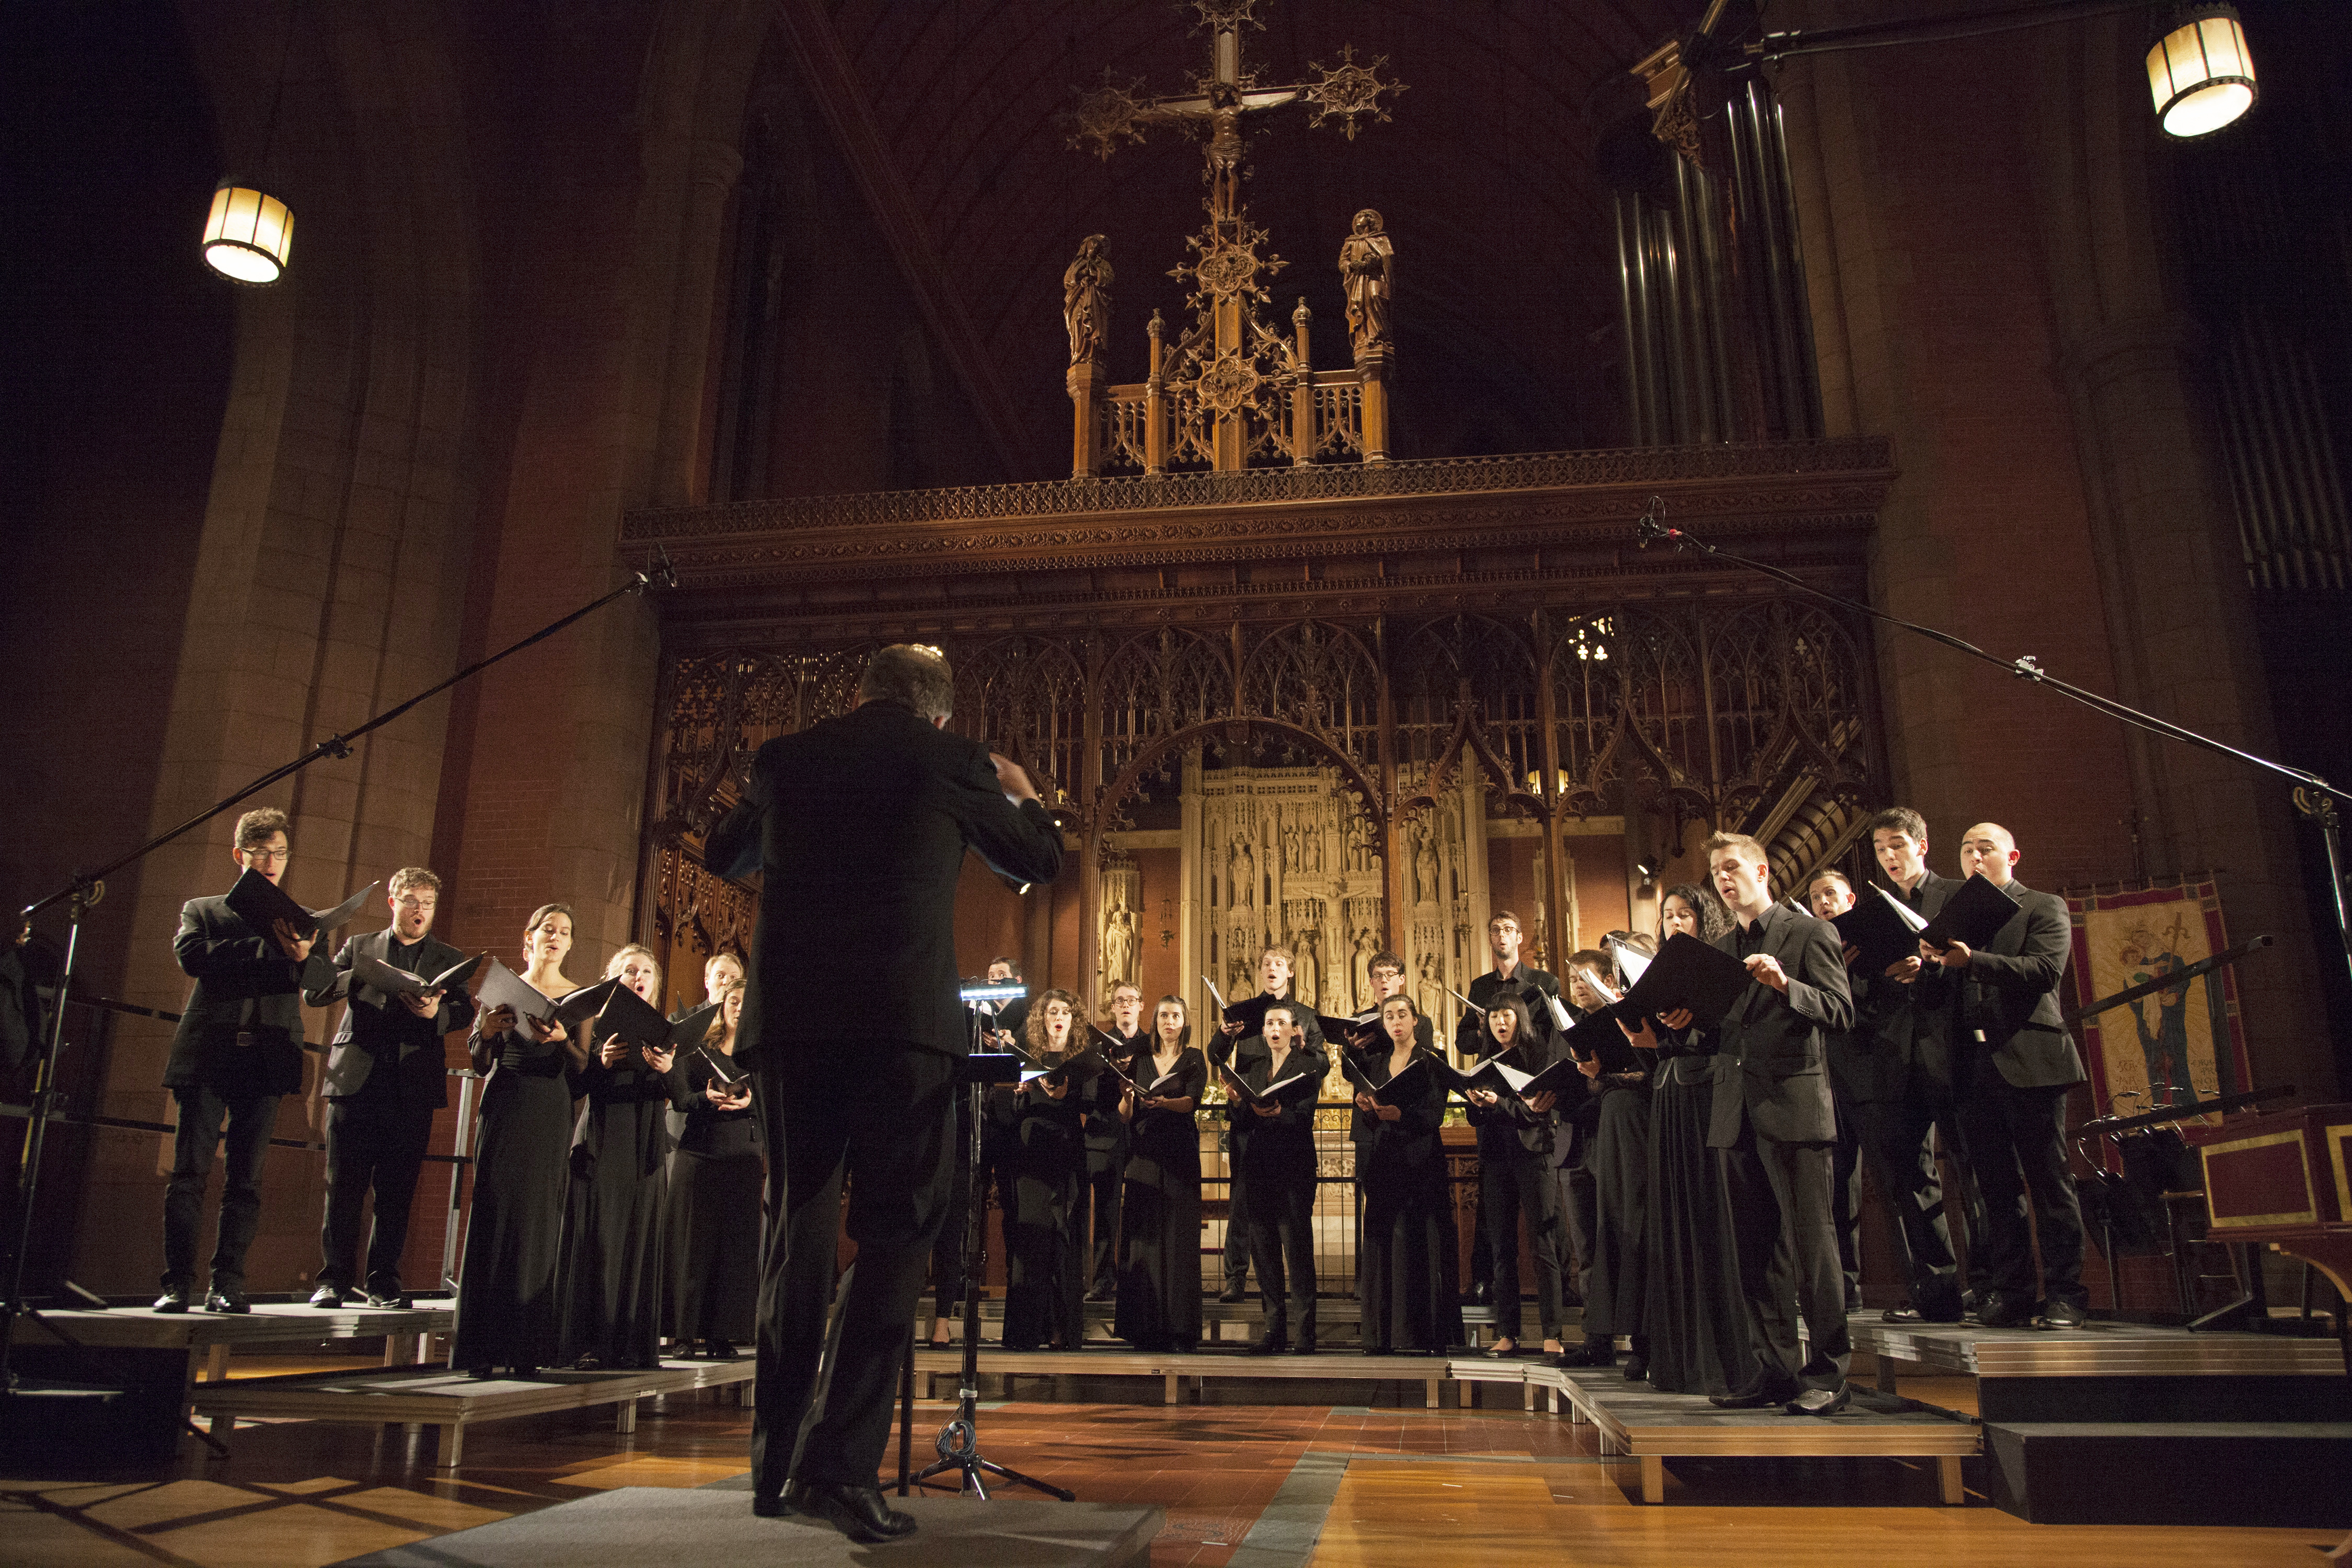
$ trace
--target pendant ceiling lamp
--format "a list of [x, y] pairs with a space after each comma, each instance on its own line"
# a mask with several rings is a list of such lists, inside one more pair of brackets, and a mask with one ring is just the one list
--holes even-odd
[[[203, 232], [202, 253], [206, 265], [236, 282], [266, 286], [280, 279], [287, 265], [294, 218], [283, 200], [268, 193], [262, 182], [248, 183], [232, 175], [223, 178], [215, 193]], [[289, 0], [284, 42], [267, 122], [260, 168], [263, 182], [271, 172], [276, 131], [294, 31], [294, 0]]]
[[2253, 106], [2257, 90], [2254, 68], [2236, 7], [2226, 3], [2184, 6], [2174, 12], [2147, 53], [2147, 65], [2155, 111], [2164, 133], [2180, 140], [2206, 135], [2235, 122]]

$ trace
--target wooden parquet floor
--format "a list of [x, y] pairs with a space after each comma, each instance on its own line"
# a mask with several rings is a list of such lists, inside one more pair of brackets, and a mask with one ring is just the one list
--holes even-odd
[[[1309, 1561], [1318, 1568], [1605, 1565], [1674, 1568], [1723, 1559], [1748, 1568], [2189, 1568], [2319, 1564], [2328, 1531], [2034, 1527], [1984, 1505], [1937, 1507], [1933, 1467], [1889, 1460], [1675, 1461], [1664, 1507], [1641, 1506], [1633, 1466], [1600, 1458], [1591, 1428], [1513, 1409], [1428, 1411], [1407, 1405], [1055, 1403], [1025, 1397], [982, 1410], [982, 1453], [1100, 1500], [1160, 1503], [1169, 1516], [1152, 1556], [1158, 1568], [1220, 1568], [1237, 1560], [1258, 1568], [1301, 1559], [1270, 1551], [1265, 1521], [1299, 1515], [1293, 1477], [1344, 1469], [1305, 1512], [1321, 1530]], [[209, 1460], [193, 1438], [172, 1463], [103, 1467], [79, 1460], [0, 1477], [0, 1566], [82, 1568], [158, 1563], [206, 1568], [310, 1568], [623, 1486], [698, 1487], [744, 1471], [750, 1413], [706, 1394], [646, 1403], [633, 1437], [615, 1434], [608, 1413], [580, 1410], [484, 1426], [470, 1438], [462, 1479], [434, 1479], [431, 1444], [399, 1430], [285, 1421], [238, 1429], [229, 1460]], [[1951, 1406], [1964, 1403], [1966, 1382], [1916, 1379], [1904, 1392]], [[915, 1415], [919, 1465], [949, 1406], [923, 1403]], [[232, 1372], [296, 1370], [263, 1357]], [[738, 1492], [712, 1494], [712, 1507], [744, 1507]]]

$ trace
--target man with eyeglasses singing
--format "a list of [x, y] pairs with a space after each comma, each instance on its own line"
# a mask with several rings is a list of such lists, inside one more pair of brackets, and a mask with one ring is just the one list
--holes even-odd
[[464, 956], [428, 934], [436, 912], [439, 879], [429, 869], [414, 866], [397, 870], [389, 881], [390, 927], [347, 939], [335, 957], [330, 983], [307, 990], [306, 1000], [321, 1008], [340, 999], [347, 1004], [326, 1063], [327, 1199], [321, 1234], [322, 1261], [310, 1305], [337, 1308], [363, 1283], [357, 1271], [362, 1201], [373, 1186], [375, 1211], [363, 1281], [367, 1304], [377, 1308], [411, 1306], [398, 1274], [414, 1194], [427, 1149], [435, 1112], [447, 1104], [445, 1035], [470, 1027], [476, 1004], [463, 988], [387, 994], [354, 978], [352, 971], [363, 956], [422, 979], [443, 975]]
[[[188, 900], [174, 943], [175, 956], [194, 984], [175, 1032], [163, 1082], [178, 1102], [173, 1164], [164, 1200], [165, 1269], [155, 1311], [180, 1314], [190, 1305], [205, 1186], [226, 1128], [226, 1170], [205, 1309], [215, 1312], [247, 1313], [244, 1262], [261, 1213], [260, 1176], [279, 1100], [301, 1086], [303, 1035], [300, 992], [334, 980], [329, 962], [285, 920], [260, 932], [230, 910], [224, 895]], [[238, 817], [231, 851], [237, 867], [278, 883], [290, 861], [287, 814], [276, 808], [258, 808]]]

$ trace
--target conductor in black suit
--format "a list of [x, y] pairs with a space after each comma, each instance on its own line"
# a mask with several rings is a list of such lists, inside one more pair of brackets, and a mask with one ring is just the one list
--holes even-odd
[[1979, 951], [1954, 941], [1941, 953], [1922, 947], [1957, 984], [1954, 1050], [1966, 1066], [1958, 1110], [1984, 1213], [1992, 1300], [1979, 1303], [1979, 1319], [1986, 1327], [2021, 1326], [2036, 1317], [2032, 1249], [2038, 1237], [2042, 1266], [2039, 1317], [2047, 1327], [2077, 1328], [2086, 1320], [2087, 1294], [2081, 1280], [2085, 1237], [2075, 1184], [2068, 1166], [2063, 1131], [2067, 1091], [2086, 1078], [2084, 1062], [2061, 1015], [2058, 993], [2071, 951], [2071, 922], [2062, 899], [2028, 889], [2012, 876], [2021, 854], [2009, 829], [1988, 822], [1969, 827], [1959, 847], [1962, 876], [1981, 874], [2017, 901], [2018, 912]]
[[[283, 920], [269, 932], [257, 931], [229, 910], [225, 897], [205, 897], [186, 902], [173, 947], [180, 967], [195, 981], [174, 1036], [163, 1082], [178, 1105], [172, 1171], [164, 1198], [164, 1271], [156, 1312], [185, 1312], [190, 1303], [204, 1190], [226, 1123], [226, 1163], [205, 1309], [216, 1312], [247, 1313], [244, 1258], [257, 1227], [261, 1204], [260, 1177], [280, 1098], [301, 1088], [303, 1074], [302, 990], [332, 983], [333, 972], [323, 954]], [[231, 852], [237, 866], [278, 883], [291, 859], [287, 815], [278, 808], [258, 808], [237, 818]]]
[[[707, 865], [727, 877], [764, 876], [741, 1037], [757, 1043], [753, 1060], [769, 1161], [751, 1458], [755, 1512], [806, 1511], [867, 1542], [912, 1532], [913, 1518], [887, 1509], [875, 1482], [889, 1426], [891, 1396], [934, 1236], [947, 1210], [959, 1061], [970, 1046], [955, 959], [953, 921], [957, 880], [967, 847], [1021, 882], [1051, 882], [1062, 865], [1062, 841], [1023, 769], [971, 740], [943, 732], [954, 701], [951, 669], [937, 650], [897, 644], [876, 654], [860, 680], [854, 711], [767, 742], [757, 754], [742, 801], [709, 835]], [[795, 1463], [795, 1439], [812, 1401], [831, 1300], [844, 1176], [851, 1184], [845, 1229], [859, 1247], [824, 1406]]]
[[[332, 982], [305, 994], [311, 1006], [348, 1004], [324, 1067], [328, 1192], [321, 1234], [322, 1262], [310, 1306], [335, 1309], [363, 1284], [370, 1307], [412, 1306], [398, 1275], [413, 1200], [429, 1142], [434, 1113], [446, 1105], [446, 1034], [471, 1026], [476, 1003], [465, 991], [390, 994], [354, 980], [351, 970], [363, 956], [425, 979], [441, 974], [462, 962], [463, 954], [428, 934], [437, 909], [438, 878], [424, 867], [409, 867], [392, 875], [387, 900], [394, 921], [387, 929], [348, 938], [335, 956]], [[358, 1272], [362, 1203], [373, 1187], [373, 1218], [363, 1279]]]
[[[1723, 1018], [1708, 1143], [1721, 1151], [1741, 1286], [1759, 1364], [1747, 1384], [1712, 1400], [1727, 1409], [1783, 1405], [1790, 1415], [1829, 1415], [1845, 1405], [1850, 1342], [1831, 1197], [1836, 1127], [1823, 1034], [1848, 1027], [1853, 1016], [1843, 952], [1834, 927], [1772, 900], [1768, 853], [1752, 837], [1717, 833], [1706, 842], [1711, 876], [1737, 922], [1716, 944], [1744, 962], [1752, 980]], [[1810, 1337], [1810, 1354], [1800, 1358], [1799, 1312]]]

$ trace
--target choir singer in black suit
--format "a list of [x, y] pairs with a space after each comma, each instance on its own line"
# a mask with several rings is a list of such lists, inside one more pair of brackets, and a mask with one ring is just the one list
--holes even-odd
[[[330, 984], [305, 994], [312, 1007], [345, 1000], [344, 1016], [328, 1053], [324, 1075], [327, 1112], [327, 1198], [322, 1226], [322, 1263], [310, 1305], [334, 1309], [362, 1285], [370, 1307], [409, 1307], [398, 1272], [413, 1201], [427, 1149], [435, 1112], [447, 1104], [445, 1035], [470, 1027], [477, 1007], [465, 990], [389, 994], [353, 978], [352, 968], [363, 956], [425, 979], [444, 974], [463, 961], [462, 953], [429, 935], [436, 910], [439, 879], [423, 867], [397, 870], [389, 880], [390, 927], [347, 939], [333, 960], [336, 973]], [[373, 1187], [373, 1215], [363, 1278], [358, 1273], [362, 1205]]]
[[[1710, 874], [1737, 922], [1716, 944], [1744, 962], [1752, 981], [1723, 1017], [1708, 1142], [1723, 1152], [1724, 1176], [1756, 1364], [1746, 1383], [1712, 1401], [1728, 1409], [1783, 1405], [1790, 1415], [1827, 1415], [1845, 1406], [1850, 1341], [1831, 1200], [1835, 1127], [1823, 1033], [1849, 1027], [1853, 1016], [1843, 956], [1834, 927], [1774, 900], [1769, 888], [1769, 862], [1761, 843], [1747, 836], [1717, 833], [1707, 841]], [[1810, 1354], [1800, 1357], [1798, 1313], [1810, 1334]]]
[[[772, 1516], [795, 1507], [868, 1542], [914, 1531], [913, 1518], [886, 1508], [877, 1483], [898, 1367], [949, 1193], [958, 1066], [970, 1037], [958, 991], [953, 925], [956, 887], [966, 848], [1022, 882], [1051, 882], [1062, 867], [1062, 840], [1020, 766], [943, 729], [953, 709], [952, 671], [937, 649], [896, 644], [876, 654], [860, 679], [854, 710], [761, 746], [741, 802], [711, 832], [706, 862], [725, 876], [763, 875], [742, 1035], [754, 1043], [752, 1065], [769, 1160], [752, 1456], [754, 1511]], [[859, 1247], [825, 1403], [794, 1466], [794, 1441], [811, 1401], [828, 1317], [844, 1176], [851, 1185], [845, 1229]]]
[[[184, 907], [173, 948], [181, 968], [195, 982], [174, 1035], [163, 1082], [177, 1101], [173, 1164], [164, 1200], [165, 1267], [156, 1312], [183, 1313], [189, 1308], [205, 1186], [226, 1125], [226, 1170], [205, 1309], [216, 1312], [248, 1313], [243, 1259], [257, 1228], [261, 1205], [260, 1177], [279, 1100], [302, 1087], [304, 1031], [300, 992], [331, 984], [334, 973], [325, 955], [313, 951], [318, 936], [300, 937], [285, 920], [268, 931], [257, 931], [229, 909], [225, 895], [191, 900]], [[242, 814], [235, 827], [232, 856], [238, 867], [278, 882], [289, 865], [289, 818], [281, 809], [264, 807]]]
[[2038, 1237], [2042, 1268], [2039, 1316], [2045, 1326], [2074, 1329], [2084, 1322], [2088, 1298], [2081, 1280], [2085, 1237], [2075, 1184], [2068, 1167], [2063, 1129], [2068, 1089], [2086, 1078], [2083, 1060], [2062, 1018], [2058, 994], [2071, 950], [2071, 923], [2062, 899], [2028, 889], [2012, 875], [2021, 854], [2009, 829], [1985, 822], [1969, 828], [1959, 847], [1962, 877], [1979, 874], [2011, 896], [2019, 910], [1979, 951], [1955, 941], [1939, 953], [1923, 945], [1922, 952], [1958, 983], [1954, 1050], [1968, 1068], [1960, 1082], [1958, 1116], [1985, 1215], [1992, 1297], [1979, 1306], [1979, 1321], [1988, 1327], [2018, 1326], [2036, 1317], [2032, 1249]]

